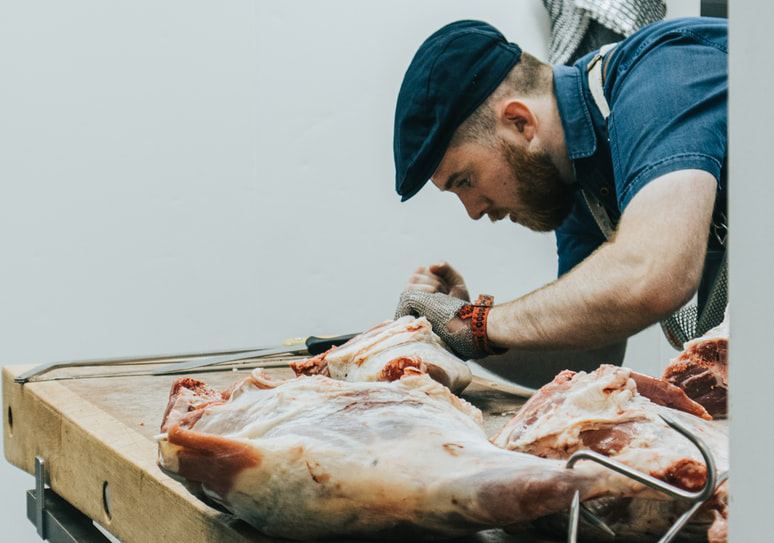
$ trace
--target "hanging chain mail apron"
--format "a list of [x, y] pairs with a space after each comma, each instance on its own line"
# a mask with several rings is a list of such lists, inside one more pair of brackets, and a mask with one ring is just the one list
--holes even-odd
[[[709, 330], [720, 324], [723, 320], [727, 302], [728, 282], [726, 236], [727, 224], [712, 222], [713, 233], [724, 248], [722, 259], [700, 315], [697, 304], [691, 303], [683, 307], [660, 323], [667, 341], [677, 350], [682, 350], [685, 342], [703, 335]], [[587, 67], [590, 90], [598, 109], [606, 120], [610, 114], [609, 106], [603, 92], [604, 78], [604, 57], [617, 45], [613, 43], [602, 46]], [[597, 224], [608, 240], [614, 232], [614, 226], [602, 204], [592, 193], [584, 189], [582, 192], [585, 200]]]
[[551, 28], [551, 38], [549, 46], [549, 62], [556, 64], [571, 63], [585, 53], [597, 49], [600, 45], [627, 37], [646, 24], [664, 19], [668, 8], [663, 0], [542, 0], [549, 17]]

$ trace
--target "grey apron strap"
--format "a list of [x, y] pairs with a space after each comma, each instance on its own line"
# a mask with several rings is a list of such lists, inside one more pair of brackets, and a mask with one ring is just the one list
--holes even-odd
[[612, 236], [614, 231], [614, 227], [602, 203], [590, 192], [585, 189], [581, 190], [587, 205], [599, 228], [608, 241]]
[[607, 119], [610, 115], [610, 111], [603, 89], [605, 73], [604, 70], [605, 63], [603, 60], [606, 54], [613, 50], [617, 44], [616, 42], [603, 45], [589, 63], [587, 69], [589, 85], [592, 96], [603, 118]]
[[[605, 65], [604, 58], [606, 54], [614, 49], [617, 43], [611, 43], [602, 46], [586, 67], [591, 94], [598, 109], [606, 121], [609, 116], [610, 111], [608, 103], [605, 97], [603, 87], [605, 74], [603, 68]], [[588, 207], [598, 226], [607, 239], [611, 238], [614, 231], [614, 226], [602, 204], [593, 194], [584, 188], [582, 192]]]
[[[700, 316], [696, 304], [686, 305], [660, 323], [667, 341], [677, 350], [682, 350], [684, 343], [702, 335], [722, 322], [727, 304], [727, 251], [724, 251], [722, 263], [713, 283], [708, 297]], [[605, 120], [610, 116], [610, 108], [604, 94], [604, 57], [618, 44], [612, 43], [602, 46], [587, 66], [588, 82], [592, 97], [599, 111]], [[609, 240], [614, 232], [614, 226], [601, 202], [589, 191], [582, 189], [583, 196], [591, 213], [604, 236]], [[726, 240], [720, 240], [724, 248]]]

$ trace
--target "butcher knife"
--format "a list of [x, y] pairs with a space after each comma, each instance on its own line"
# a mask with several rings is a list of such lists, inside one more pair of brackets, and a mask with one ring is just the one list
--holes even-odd
[[308, 354], [312, 356], [323, 353], [332, 347], [342, 345], [358, 334], [349, 334], [337, 336], [310, 336], [296, 344], [288, 345], [283, 345], [276, 347], [210, 357], [202, 359], [173, 363], [151, 371], [151, 375], [161, 375], [177, 373], [187, 370], [228, 362], [288, 354], [293, 355], [301, 355]]
[[358, 334], [347, 334], [338, 336], [312, 336], [287, 341], [278, 346], [260, 348], [252, 350], [228, 351], [212, 356], [204, 356], [200, 353], [189, 355], [176, 355], [160, 357], [122, 358], [107, 360], [93, 360], [49, 363], [40, 365], [15, 377], [14, 381], [21, 384], [32, 381], [53, 380], [61, 378], [41, 378], [40, 376], [52, 370], [70, 367], [76, 367], [148, 363], [173, 358], [196, 358], [166, 365], [156, 369], [147, 369], [100, 374], [88, 374], [80, 376], [68, 376], [62, 378], [93, 378], [107, 376], [160, 375], [173, 374], [192, 369], [228, 362], [275, 356], [284, 354], [291, 355], [303, 355], [308, 354], [313, 356], [324, 352], [334, 346], [342, 345]]

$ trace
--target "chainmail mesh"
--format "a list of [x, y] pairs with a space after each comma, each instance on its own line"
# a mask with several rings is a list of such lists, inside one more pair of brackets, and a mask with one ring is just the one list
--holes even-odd
[[[611, 31], [624, 37], [628, 36], [646, 24], [663, 19], [666, 14], [666, 3], [662, 0], [542, 0], [548, 13], [551, 25], [551, 40], [549, 46], [549, 61], [553, 64], [562, 64], [573, 58], [582, 41], [594, 22]], [[589, 51], [577, 51], [583, 55]]]
[[663, 0], [574, 0], [575, 6], [579, 9], [587, 10], [592, 18], [596, 20], [606, 27], [625, 36], [629, 36], [644, 25], [663, 19], [666, 14], [666, 6]]
[[711, 329], [717, 326], [724, 320], [725, 312], [727, 308], [728, 292], [728, 267], [727, 262], [724, 262], [715, 283], [712, 294], [709, 299], [697, 323], [696, 332], [697, 337], [703, 335]]
[[724, 261], [722, 265], [701, 315], [698, 314], [698, 307], [694, 304], [684, 307], [660, 323], [662, 329], [669, 343], [677, 350], [682, 350], [686, 342], [701, 336], [711, 329], [717, 326], [723, 321], [727, 304], [728, 288], [728, 263]]
[[444, 342], [462, 358], [467, 359], [482, 358], [484, 354], [477, 350], [474, 344], [473, 335], [470, 327], [466, 325], [454, 332], [449, 330], [448, 325], [456, 316], [460, 308], [470, 302], [441, 293], [427, 293], [419, 291], [410, 290], [402, 292], [395, 316], [397, 318], [407, 315], [412, 315], [416, 317], [425, 316], [431, 323], [434, 331]]

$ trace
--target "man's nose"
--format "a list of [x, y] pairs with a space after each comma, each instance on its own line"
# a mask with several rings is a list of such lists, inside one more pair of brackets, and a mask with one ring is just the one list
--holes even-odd
[[484, 199], [467, 196], [466, 197], [460, 196], [459, 197], [468, 214], [471, 219], [476, 220], [480, 219], [484, 215], [487, 205], [486, 201]]

